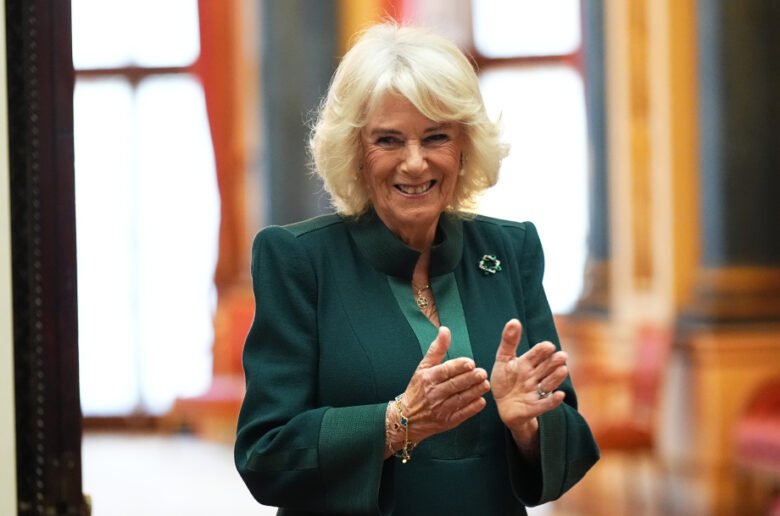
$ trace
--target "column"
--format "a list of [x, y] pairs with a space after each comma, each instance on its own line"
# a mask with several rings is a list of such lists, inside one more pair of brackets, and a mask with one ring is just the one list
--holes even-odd
[[339, 40], [336, 0], [326, 0], [314, 2], [302, 0], [269, 0], [262, 2], [261, 17], [261, 41], [262, 53], [261, 86], [262, 152], [263, 176], [262, 194], [265, 205], [265, 224], [284, 224], [315, 216], [328, 210], [329, 202], [319, 180], [310, 174], [308, 147], [309, 123], [335, 69]]
[[[758, 512], [738, 481], [746, 475], [737, 471], [734, 460], [733, 431], [746, 405], [780, 370], [780, 179], [780, 150], [777, 144], [780, 125], [780, 3], [757, 0], [698, 0], [696, 14], [698, 91], [699, 251], [691, 284], [691, 295], [679, 314], [677, 344], [668, 375], [666, 402], [660, 441], [662, 453], [675, 478], [670, 482], [672, 499], [692, 502], [691, 491], [699, 492], [698, 505], [675, 508], [694, 513], [725, 514]], [[687, 220], [676, 220], [682, 226]]]
[[777, 321], [780, 317], [780, 148], [778, 141], [780, 129], [780, 4], [758, 0], [732, 2], [721, 0], [699, 0], [699, 10], [700, 138], [701, 196], [700, 215], [702, 222], [700, 268], [696, 284], [695, 301], [688, 311], [687, 318], [706, 322], [753, 321]]
[[588, 171], [589, 197], [588, 202], [589, 214], [589, 230], [587, 244], [587, 258], [583, 291], [576, 308], [577, 314], [607, 315], [609, 303], [609, 271], [610, 245], [607, 158], [606, 145], [606, 125], [604, 51], [604, 9], [603, 0], [586, 0], [583, 4], [583, 37], [585, 80], [585, 96], [588, 128], [589, 166]]

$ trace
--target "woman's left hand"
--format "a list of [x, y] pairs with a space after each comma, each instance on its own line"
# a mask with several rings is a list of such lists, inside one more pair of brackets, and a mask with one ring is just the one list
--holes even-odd
[[516, 319], [512, 319], [505, 325], [490, 378], [493, 396], [496, 402], [500, 418], [511, 431], [516, 441], [530, 439], [536, 434], [538, 427], [537, 417], [559, 406], [564, 401], [565, 393], [556, 390], [569, 374], [566, 364], [567, 356], [565, 352], [556, 350], [555, 345], [547, 341], [538, 343], [520, 357], [516, 355], [522, 331], [521, 323]]

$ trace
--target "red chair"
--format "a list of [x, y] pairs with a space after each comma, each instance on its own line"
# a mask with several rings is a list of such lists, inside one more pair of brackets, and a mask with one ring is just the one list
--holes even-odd
[[745, 474], [746, 480], [751, 481], [757, 487], [758, 493], [755, 503], [765, 509], [762, 514], [780, 515], [780, 377], [760, 387], [756, 395], [749, 403], [743, 415], [735, 424], [734, 442], [735, 460], [741, 472]]
[[[633, 451], [653, 449], [655, 442], [655, 429], [658, 410], [660, 391], [672, 341], [671, 332], [664, 328], [647, 326], [639, 329], [637, 334], [638, 344], [636, 360], [630, 369], [618, 371], [590, 365], [575, 366], [572, 371], [577, 389], [588, 394], [591, 403], [597, 402], [602, 409], [592, 417], [586, 407], [583, 409], [586, 413], [595, 438], [602, 450], [612, 450]], [[609, 411], [610, 397], [615, 394], [627, 396], [624, 410]]]
[[659, 506], [661, 499], [658, 495], [658, 479], [660, 471], [655, 453], [655, 432], [659, 409], [659, 398], [672, 343], [672, 332], [665, 328], [647, 326], [639, 329], [636, 335], [638, 347], [635, 362], [626, 370], [614, 370], [603, 366], [573, 363], [572, 376], [581, 400], [580, 407], [588, 422], [605, 459], [601, 467], [608, 467], [607, 463], [618, 467], [622, 484], [617, 491], [611, 488], [605, 495], [610, 498], [610, 514], [667, 513], [666, 509]]

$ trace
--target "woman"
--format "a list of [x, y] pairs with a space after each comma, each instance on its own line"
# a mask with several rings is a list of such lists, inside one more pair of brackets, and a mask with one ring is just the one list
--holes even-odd
[[583, 476], [599, 455], [586, 423], [576, 409], [576, 400], [542, 286], [543, 256], [535, 226], [467, 214], [478, 194], [496, 182], [499, 165], [508, 150], [499, 140], [498, 127], [487, 118], [473, 67], [452, 43], [424, 31], [386, 24], [371, 27], [343, 58], [322, 105], [310, 144], [316, 165], [338, 213], [287, 226], [265, 228], [254, 240], [252, 269], [257, 312], [243, 353], [248, 389], [239, 420], [235, 457], [239, 472], [258, 502], [280, 507], [279, 514], [525, 514], [525, 507], [557, 498]]

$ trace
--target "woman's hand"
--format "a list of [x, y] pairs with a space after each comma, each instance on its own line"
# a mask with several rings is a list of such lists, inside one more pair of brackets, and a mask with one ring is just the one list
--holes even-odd
[[515, 440], [520, 448], [533, 448], [538, 430], [538, 416], [555, 408], [563, 402], [566, 393], [556, 390], [567, 377], [568, 371], [566, 364], [567, 356], [565, 352], [556, 350], [555, 345], [547, 341], [538, 343], [520, 357], [516, 355], [522, 331], [521, 323], [513, 318], [505, 326], [497, 352], [491, 375], [492, 392], [502, 421], [511, 431]]
[[404, 414], [409, 420], [409, 441], [416, 443], [426, 438], [453, 428], [481, 411], [486, 405], [486, 401], [482, 396], [490, 390], [486, 370], [476, 367], [473, 359], [462, 357], [443, 362], [451, 342], [451, 335], [448, 328], [440, 326], [438, 334], [414, 373], [403, 395], [402, 402]]

